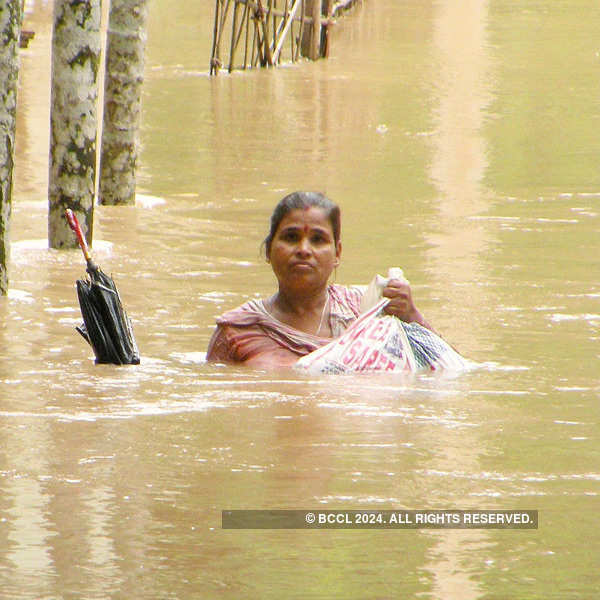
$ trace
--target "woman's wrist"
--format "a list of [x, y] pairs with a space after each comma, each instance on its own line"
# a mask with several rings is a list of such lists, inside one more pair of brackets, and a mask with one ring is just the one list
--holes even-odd
[[407, 322], [411, 323], [413, 322], [417, 323], [423, 327], [432, 331], [435, 331], [419, 310], [415, 308], [411, 317]]

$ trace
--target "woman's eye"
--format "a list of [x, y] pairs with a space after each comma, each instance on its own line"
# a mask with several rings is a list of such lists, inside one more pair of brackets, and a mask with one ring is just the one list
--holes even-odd
[[328, 241], [324, 235], [320, 234], [316, 234], [311, 238], [312, 242], [312, 243], [319, 244], [327, 243]]
[[297, 232], [292, 231], [288, 231], [283, 234], [282, 238], [286, 241], [293, 242], [293, 241], [297, 241], [298, 237], [298, 236]]

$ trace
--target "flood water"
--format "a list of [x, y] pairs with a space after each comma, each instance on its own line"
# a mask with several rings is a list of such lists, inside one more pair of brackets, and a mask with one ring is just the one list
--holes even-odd
[[[105, 271], [113, 274], [133, 323], [143, 362], [137, 367], [98, 366], [74, 328], [81, 320], [73, 282], [85, 272], [80, 251], [48, 251], [46, 239], [51, 2], [29, 1], [25, 27], [37, 33], [22, 57], [9, 297], [0, 301], [0, 597], [8, 599], [116, 598], [327, 599], [589, 599], [599, 597], [600, 391], [600, 287], [597, 276], [600, 247], [600, 87], [600, 6], [593, 0], [465, 0], [368, 0], [335, 26], [329, 60], [208, 78], [214, 2], [151, 2], [137, 207], [96, 208], [94, 255]], [[216, 315], [252, 297], [272, 294], [275, 278], [259, 252], [272, 207], [287, 191], [320, 189], [342, 205], [343, 253], [338, 283], [365, 283], [391, 266], [402, 266], [421, 310], [444, 337], [481, 367], [459, 376], [311, 377], [288, 371], [268, 372], [204, 364], [203, 358]], [[538, 530], [222, 530], [221, 511], [227, 509], [527, 509], [540, 511]]]

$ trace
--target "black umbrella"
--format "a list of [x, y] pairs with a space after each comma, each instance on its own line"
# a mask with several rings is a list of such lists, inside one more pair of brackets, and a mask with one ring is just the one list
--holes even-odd
[[127, 364], [139, 364], [140, 360], [138, 348], [134, 338], [130, 320], [124, 310], [115, 284], [112, 278], [108, 276], [92, 261], [87, 243], [83, 235], [79, 224], [72, 210], [66, 209], [66, 217], [77, 238], [87, 263], [86, 270], [90, 279], [77, 280], [76, 284], [79, 302], [84, 322], [77, 330], [91, 346], [96, 356], [96, 363]]

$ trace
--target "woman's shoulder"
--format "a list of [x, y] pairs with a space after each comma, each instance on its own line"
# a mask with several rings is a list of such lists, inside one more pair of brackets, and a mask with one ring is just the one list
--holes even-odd
[[331, 284], [328, 289], [332, 303], [332, 313], [336, 314], [343, 318], [356, 318], [360, 313], [360, 305], [363, 294], [363, 290], [358, 286], [345, 286], [338, 284]]
[[263, 335], [256, 326], [264, 319], [266, 311], [261, 300], [249, 300], [243, 304], [222, 314], [216, 318], [217, 326], [209, 342], [207, 353], [207, 360], [213, 362], [242, 362], [248, 357], [241, 351], [247, 347], [249, 338]]
[[251, 325], [259, 322], [267, 314], [262, 300], [258, 299], [252, 299], [237, 307], [228, 311], [217, 317], [216, 321], [218, 325], [245, 326]]
[[360, 304], [360, 301], [364, 293], [364, 286], [346, 286], [338, 284], [331, 284], [328, 289], [331, 296], [340, 302], [351, 305]]

